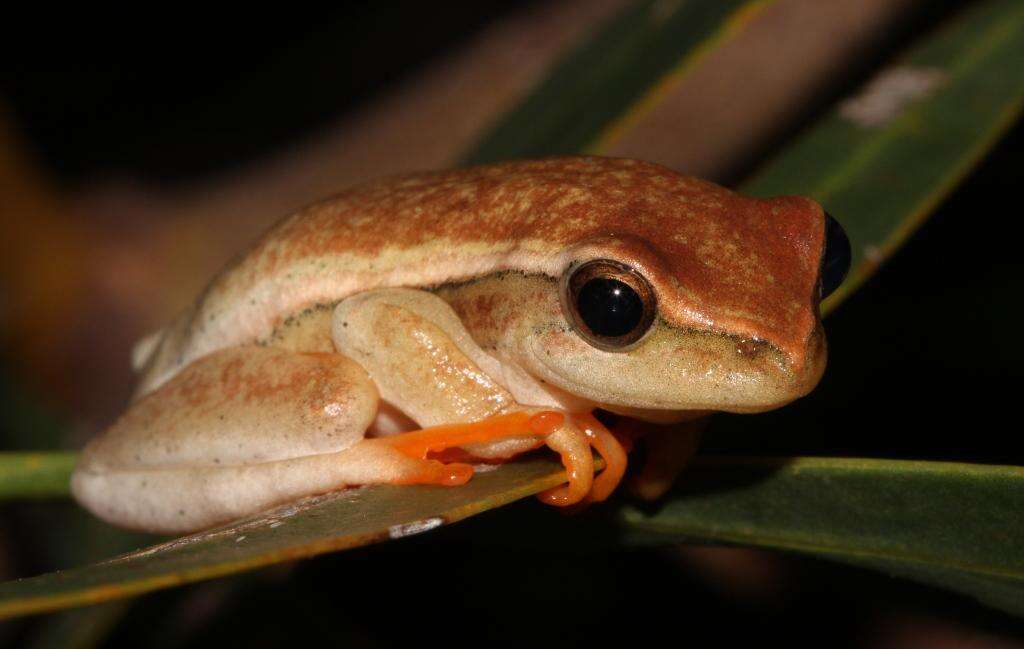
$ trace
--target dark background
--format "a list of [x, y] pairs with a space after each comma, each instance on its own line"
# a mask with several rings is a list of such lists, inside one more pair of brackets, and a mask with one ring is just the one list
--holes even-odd
[[[793, 557], [729, 550], [625, 550], [600, 542], [580, 547], [559, 538], [559, 527], [575, 523], [530, 501], [429, 535], [141, 598], [104, 646], [275, 646], [323, 641], [346, 646], [399, 646], [425, 643], [533, 646], [786, 642], [840, 646], [943, 646], [1024, 637], [1021, 623], [962, 597], [870, 572]], [[236, 15], [148, 10], [134, 15], [75, 15], [7, 42], [13, 53], [0, 71], [0, 91], [43, 167], [70, 189], [110, 176], [137, 176], [170, 187], [264, 156], [314, 132], [522, 4], [508, 1], [443, 8], [411, 1], [337, 5], [330, 11]], [[750, 417], [718, 416], [705, 440], [705, 451], [750, 454], [874, 456], [1024, 464], [1015, 414], [1024, 352], [1018, 336], [1022, 272], [1020, 187], [1024, 156], [1024, 129], [1017, 126], [893, 259], [825, 322], [831, 351], [827, 375], [813, 395], [777, 412]], [[929, 29], [963, 3], [933, 3], [878, 48], [879, 61], [898, 51], [904, 35]], [[46, 561], [18, 544], [29, 539], [10, 531], [9, 560], [25, 575]], [[811, 117], [864, 80], [854, 73], [807, 108]], [[6, 637], [15, 645], [47, 618], [18, 624]], [[39, 512], [8, 506], [6, 524], [18, 526]], [[14, 384], [33, 382], [27, 377], [7, 368]], [[57, 512], [65, 505], [32, 505]]]

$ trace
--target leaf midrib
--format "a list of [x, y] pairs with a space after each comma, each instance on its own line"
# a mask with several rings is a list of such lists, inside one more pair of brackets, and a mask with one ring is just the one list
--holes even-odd
[[851, 557], [877, 560], [894, 563], [904, 563], [947, 570], [955, 570], [973, 575], [1016, 580], [1024, 580], [1024, 569], [1007, 570], [998, 566], [940, 560], [914, 555], [895, 552], [856, 550], [846, 546], [807, 543], [788, 538], [730, 532], [726, 533], [709, 533], [707, 528], [693, 528], [683, 525], [660, 524], [655, 522], [630, 520], [628, 526], [644, 531], [671, 536], [687, 536], [694, 539], [708, 540], [733, 544], [839, 557]]

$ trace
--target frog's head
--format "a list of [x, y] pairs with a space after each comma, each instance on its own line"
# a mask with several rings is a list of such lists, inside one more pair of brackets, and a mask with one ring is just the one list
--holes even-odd
[[[503, 309], [500, 343], [531, 376], [601, 407], [646, 419], [663, 419], [672, 412], [713, 410], [755, 412], [775, 408], [806, 394], [817, 384], [826, 363], [826, 345], [819, 315], [819, 301], [841, 283], [849, 264], [849, 244], [839, 225], [812, 200], [797, 197], [753, 198], [646, 163], [618, 161], [584, 180], [544, 185], [553, 198], [543, 201], [549, 210], [566, 207], [545, 221], [545, 244], [563, 242], [544, 274], [503, 278], [516, 307]], [[534, 188], [530, 204], [537, 206], [538, 191]]]
[[806, 394], [817, 384], [826, 363], [826, 344], [819, 316], [819, 300], [838, 287], [849, 265], [849, 245], [840, 225], [814, 202], [790, 197], [761, 201], [744, 198], [727, 222], [704, 222], [683, 234], [666, 231], [663, 239], [645, 239], [625, 232], [583, 240], [567, 251], [558, 284], [562, 323], [545, 328], [533, 338], [531, 373], [560, 388], [611, 409], [642, 416], [644, 410], [754, 412], [775, 408]]

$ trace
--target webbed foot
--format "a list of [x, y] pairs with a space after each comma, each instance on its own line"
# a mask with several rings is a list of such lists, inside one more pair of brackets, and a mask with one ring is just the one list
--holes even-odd
[[[537, 446], [545, 444], [560, 455], [566, 470], [568, 484], [542, 493], [539, 497], [546, 503], [558, 506], [568, 506], [583, 502], [600, 502], [607, 498], [621, 481], [627, 465], [626, 452], [615, 436], [590, 413], [569, 415], [551, 410], [522, 410], [486, 418], [476, 422], [437, 426], [378, 439], [377, 443], [389, 445], [407, 456], [424, 461], [423, 472], [410, 476], [407, 484], [427, 484], [460, 485], [469, 480], [473, 472], [471, 465], [462, 463], [443, 464], [429, 457], [450, 449], [476, 443], [497, 441], [511, 437], [537, 437]], [[605, 461], [605, 469], [595, 477], [592, 447]]]

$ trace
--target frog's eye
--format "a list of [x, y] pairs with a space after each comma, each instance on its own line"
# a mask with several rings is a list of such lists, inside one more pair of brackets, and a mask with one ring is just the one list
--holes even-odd
[[820, 271], [820, 298], [825, 298], [837, 289], [843, 282], [850, 268], [852, 255], [851, 244], [844, 230], [839, 222], [826, 212], [825, 217], [825, 242]]
[[579, 334], [592, 346], [607, 351], [623, 351], [642, 337], [651, 326], [656, 312], [656, 301], [654, 292], [647, 280], [628, 266], [612, 260], [599, 259], [590, 261], [570, 269], [563, 278], [562, 285], [563, 307], [570, 322]]

